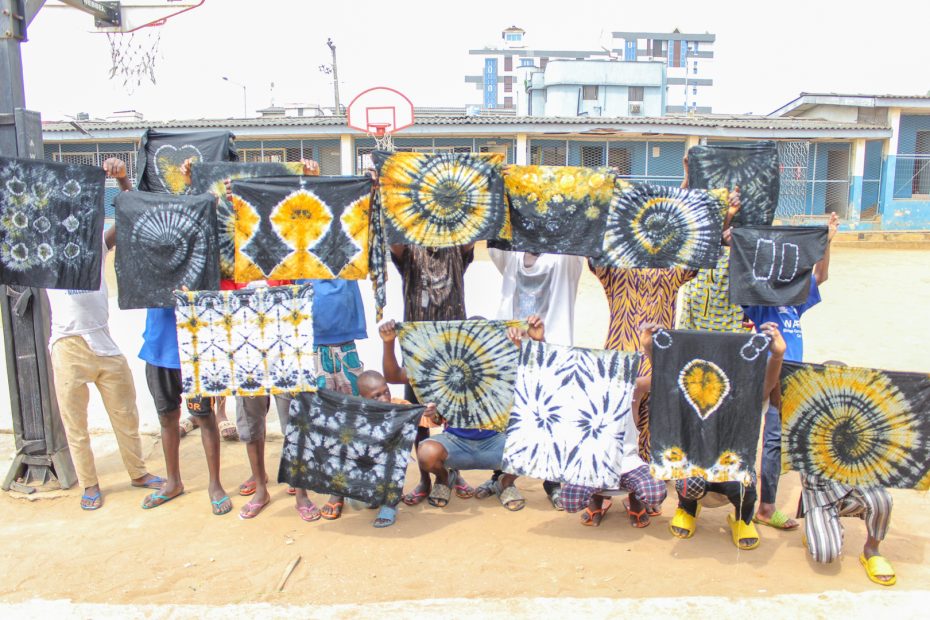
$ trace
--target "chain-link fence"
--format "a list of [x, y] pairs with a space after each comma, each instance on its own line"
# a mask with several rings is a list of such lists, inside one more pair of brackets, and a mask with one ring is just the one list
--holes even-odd
[[922, 198], [930, 198], [930, 155], [898, 155], [896, 159], [894, 182], [894, 199]]
[[805, 213], [807, 204], [808, 182], [808, 170], [810, 141], [784, 141], [777, 143], [780, 168], [780, 189], [776, 215], [780, 217], [800, 216]]
[[875, 220], [881, 213], [882, 159], [883, 140], [871, 140], [866, 142], [865, 161], [860, 216], [860, 220]]
[[529, 163], [535, 165], [609, 166], [617, 170], [622, 178], [636, 182], [647, 182], [660, 185], [679, 186], [684, 178], [682, 161], [685, 150], [685, 141], [594, 141], [531, 139], [529, 143]]
[[[441, 152], [470, 153], [499, 153], [504, 155], [506, 163], [513, 163], [515, 159], [515, 141], [511, 139], [497, 138], [479, 138], [407, 137], [395, 136], [393, 140], [395, 152], [426, 152], [430, 153]], [[376, 149], [375, 139], [370, 138], [355, 139], [355, 171], [357, 175], [372, 167], [371, 153]]]

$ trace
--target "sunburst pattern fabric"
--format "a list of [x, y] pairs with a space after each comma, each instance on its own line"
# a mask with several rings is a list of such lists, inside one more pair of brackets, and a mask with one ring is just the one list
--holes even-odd
[[715, 267], [718, 258], [723, 222], [723, 214], [726, 208], [726, 191], [693, 190], [646, 184], [637, 184], [628, 190], [615, 192], [609, 212], [601, 255], [595, 259], [595, 265], [625, 268], [666, 268], [681, 266], [694, 269]]
[[724, 245], [715, 269], [701, 269], [694, 278], [684, 286], [682, 297], [683, 301], [679, 326], [683, 329], [689, 329], [735, 333], [747, 332], [742, 323], [744, 313], [741, 306], [730, 302], [729, 295], [729, 270], [730, 248]]
[[741, 208], [732, 221], [734, 225], [768, 225], [772, 223], [778, 202], [780, 185], [779, 157], [776, 144], [772, 140], [747, 144], [694, 146], [688, 150], [688, 173], [689, 187], [697, 189], [710, 189], [723, 188], [731, 190], [736, 186], [740, 187]]
[[406, 322], [397, 327], [405, 367], [409, 382], [420, 403], [435, 402], [438, 411], [452, 427], [504, 430], [513, 405], [514, 387], [519, 359], [519, 350], [507, 337], [507, 328], [513, 326], [526, 327], [525, 321], [500, 321], [469, 320], [465, 321]]
[[492, 240], [488, 245], [504, 250], [588, 256], [597, 256], [600, 252], [610, 205], [616, 187], [621, 190], [630, 186], [620, 179], [608, 168], [530, 165], [526, 166], [510, 166], [505, 177], [505, 188], [510, 207], [512, 241]]
[[364, 279], [368, 274], [371, 179], [367, 177], [308, 177], [278, 177], [233, 181], [232, 190], [236, 204], [235, 257], [235, 281], [242, 282], [259, 280], [328, 279]]
[[181, 173], [181, 167], [186, 160], [191, 159], [195, 163], [236, 161], [238, 159], [232, 133], [227, 131], [166, 132], [150, 129], [143, 135], [137, 161], [138, 177], [136, 189], [142, 191], [175, 194], [190, 193], [190, 181], [187, 176]]
[[97, 290], [101, 282], [102, 238], [104, 211], [104, 171], [97, 167], [54, 163], [38, 160], [0, 157], [0, 283], [52, 289]]
[[468, 244], [483, 239], [511, 239], [509, 215], [505, 205], [502, 172], [503, 155], [487, 153], [391, 153], [376, 151], [372, 156], [378, 170], [381, 198], [385, 216], [387, 237], [389, 244], [414, 244], [429, 247], [449, 247]]
[[653, 336], [653, 370], [649, 421], [652, 476], [666, 480], [698, 477], [713, 482], [736, 481], [749, 485], [753, 479], [762, 415], [763, 389], [769, 339], [762, 334], [730, 334], [681, 330], [675, 331], [661, 330]]
[[593, 350], [530, 341], [523, 344], [517, 376], [513, 410], [507, 428], [502, 470], [522, 476], [598, 488], [619, 488], [624, 444], [640, 354]]
[[262, 177], [289, 175], [301, 175], [303, 171], [302, 163], [252, 162], [247, 163], [233, 162], [221, 162], [219, 163], [197, 163], [191, 167], [191, 191], [196, 194], [209, 192], [217, 198], [217, 215], [221, 278], [230, 280], [234, 279], [235, 235], [235, 206], [227, 198], [225, 181]]
[[782, 371], [782, 467], [857, 487], [885, 487], [924, 490], [930, 489], [930, 375], [859, 368], [785, 362]]
[[423, 406], [401, 405], [365, 399], [328, 390], [320, 390], [314, 393], [299, 394], [292, 402], [277, 480], [295, 488], [305, 489], [326, 495], [333, 494], [358, 500], [368, 505], [396, 505], [401, 498], [406, 471], [419, 420], [424, 410]]
[[228, 291], [202, 291], [176, 292], [176, 316], [183, 391], [188, 396], [252, 396], [313, 391], [317, 386], [313, 354], [312, 285], [262, 287]]
[[191, 290], [215, 290], [219, 288], [219, 255], [217, 244], [215, 198], [210, 194], [176, 196], [154, 193], [133, 191], [120, 193], [115, 200], [116, 251], [115, 266], [118, 283], [118, 300], [120, 309], [170, 307], [175, 305], [174, 290], [186, 287]]

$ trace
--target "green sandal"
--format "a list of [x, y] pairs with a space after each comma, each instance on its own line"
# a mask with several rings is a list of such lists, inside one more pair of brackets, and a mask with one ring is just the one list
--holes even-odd
[[791, 531], [798, 528], [800, 524], [787, 525], [791, 518], [781, 511], [776, 509], [769, 520], [764, 520], [756, 516], [753, 519], [753, 523], [769, 526], [775, 529], [785, 531]]

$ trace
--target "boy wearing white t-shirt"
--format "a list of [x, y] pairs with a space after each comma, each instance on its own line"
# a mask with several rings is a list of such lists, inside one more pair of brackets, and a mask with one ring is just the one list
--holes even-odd
[[[103, 503], [90, 444], [87, 419], [89, 392], [87, 384], [94, 383], [99, 391], [111, 422], [123, 461], [134, 487], [158, 489], [165, 481], [147, 472], [142, 453], [136, 397], [132, 375], [126, 359], [110, 336], [108, 329], [108, 292], [103, 272], [104, 256], [101, 260], [101, 285], [97, 291], [47, 290], [51, 311], [51, 335], [49, 344], [57, 399], [71, 454], [79, 481], [84, 489], [80, 507], [85, 510], [97, 510]], [[125, 165], [122, 161], [112, 158], [105, 161], [103, 166], [108, 176], [114, 178], [128, 189]], [[107, 251], [115, 245], [115, 228], [111, 227], [103, 236]]]

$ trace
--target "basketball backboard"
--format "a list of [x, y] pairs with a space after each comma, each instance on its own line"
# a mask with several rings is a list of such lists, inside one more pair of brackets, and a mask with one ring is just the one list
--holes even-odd
[[414, 120], [414, 108], [412, 103], [405, 95], [394, 89], [386, 87], [376, 87], [368, 89], [357, 95], [347, 107], [347, 123], [349, 127], [376, 136], [389, 135], [413, 125]]
[[[106, 18], [101, 18], [95, 11], [95, 31], [106, 33], [127, 33], [136, 31], [143, 28], [163, 25], [168, 19], [196, 8], [204, 4], [205, 0], [125, 0], [119, 2], [105, 3], [110, 8], [115, 9], [116, 23]], [[98, 5], [102, 3], [83, 0], [61, 0], [64, 4], [84, 10], [88, 5]]]

